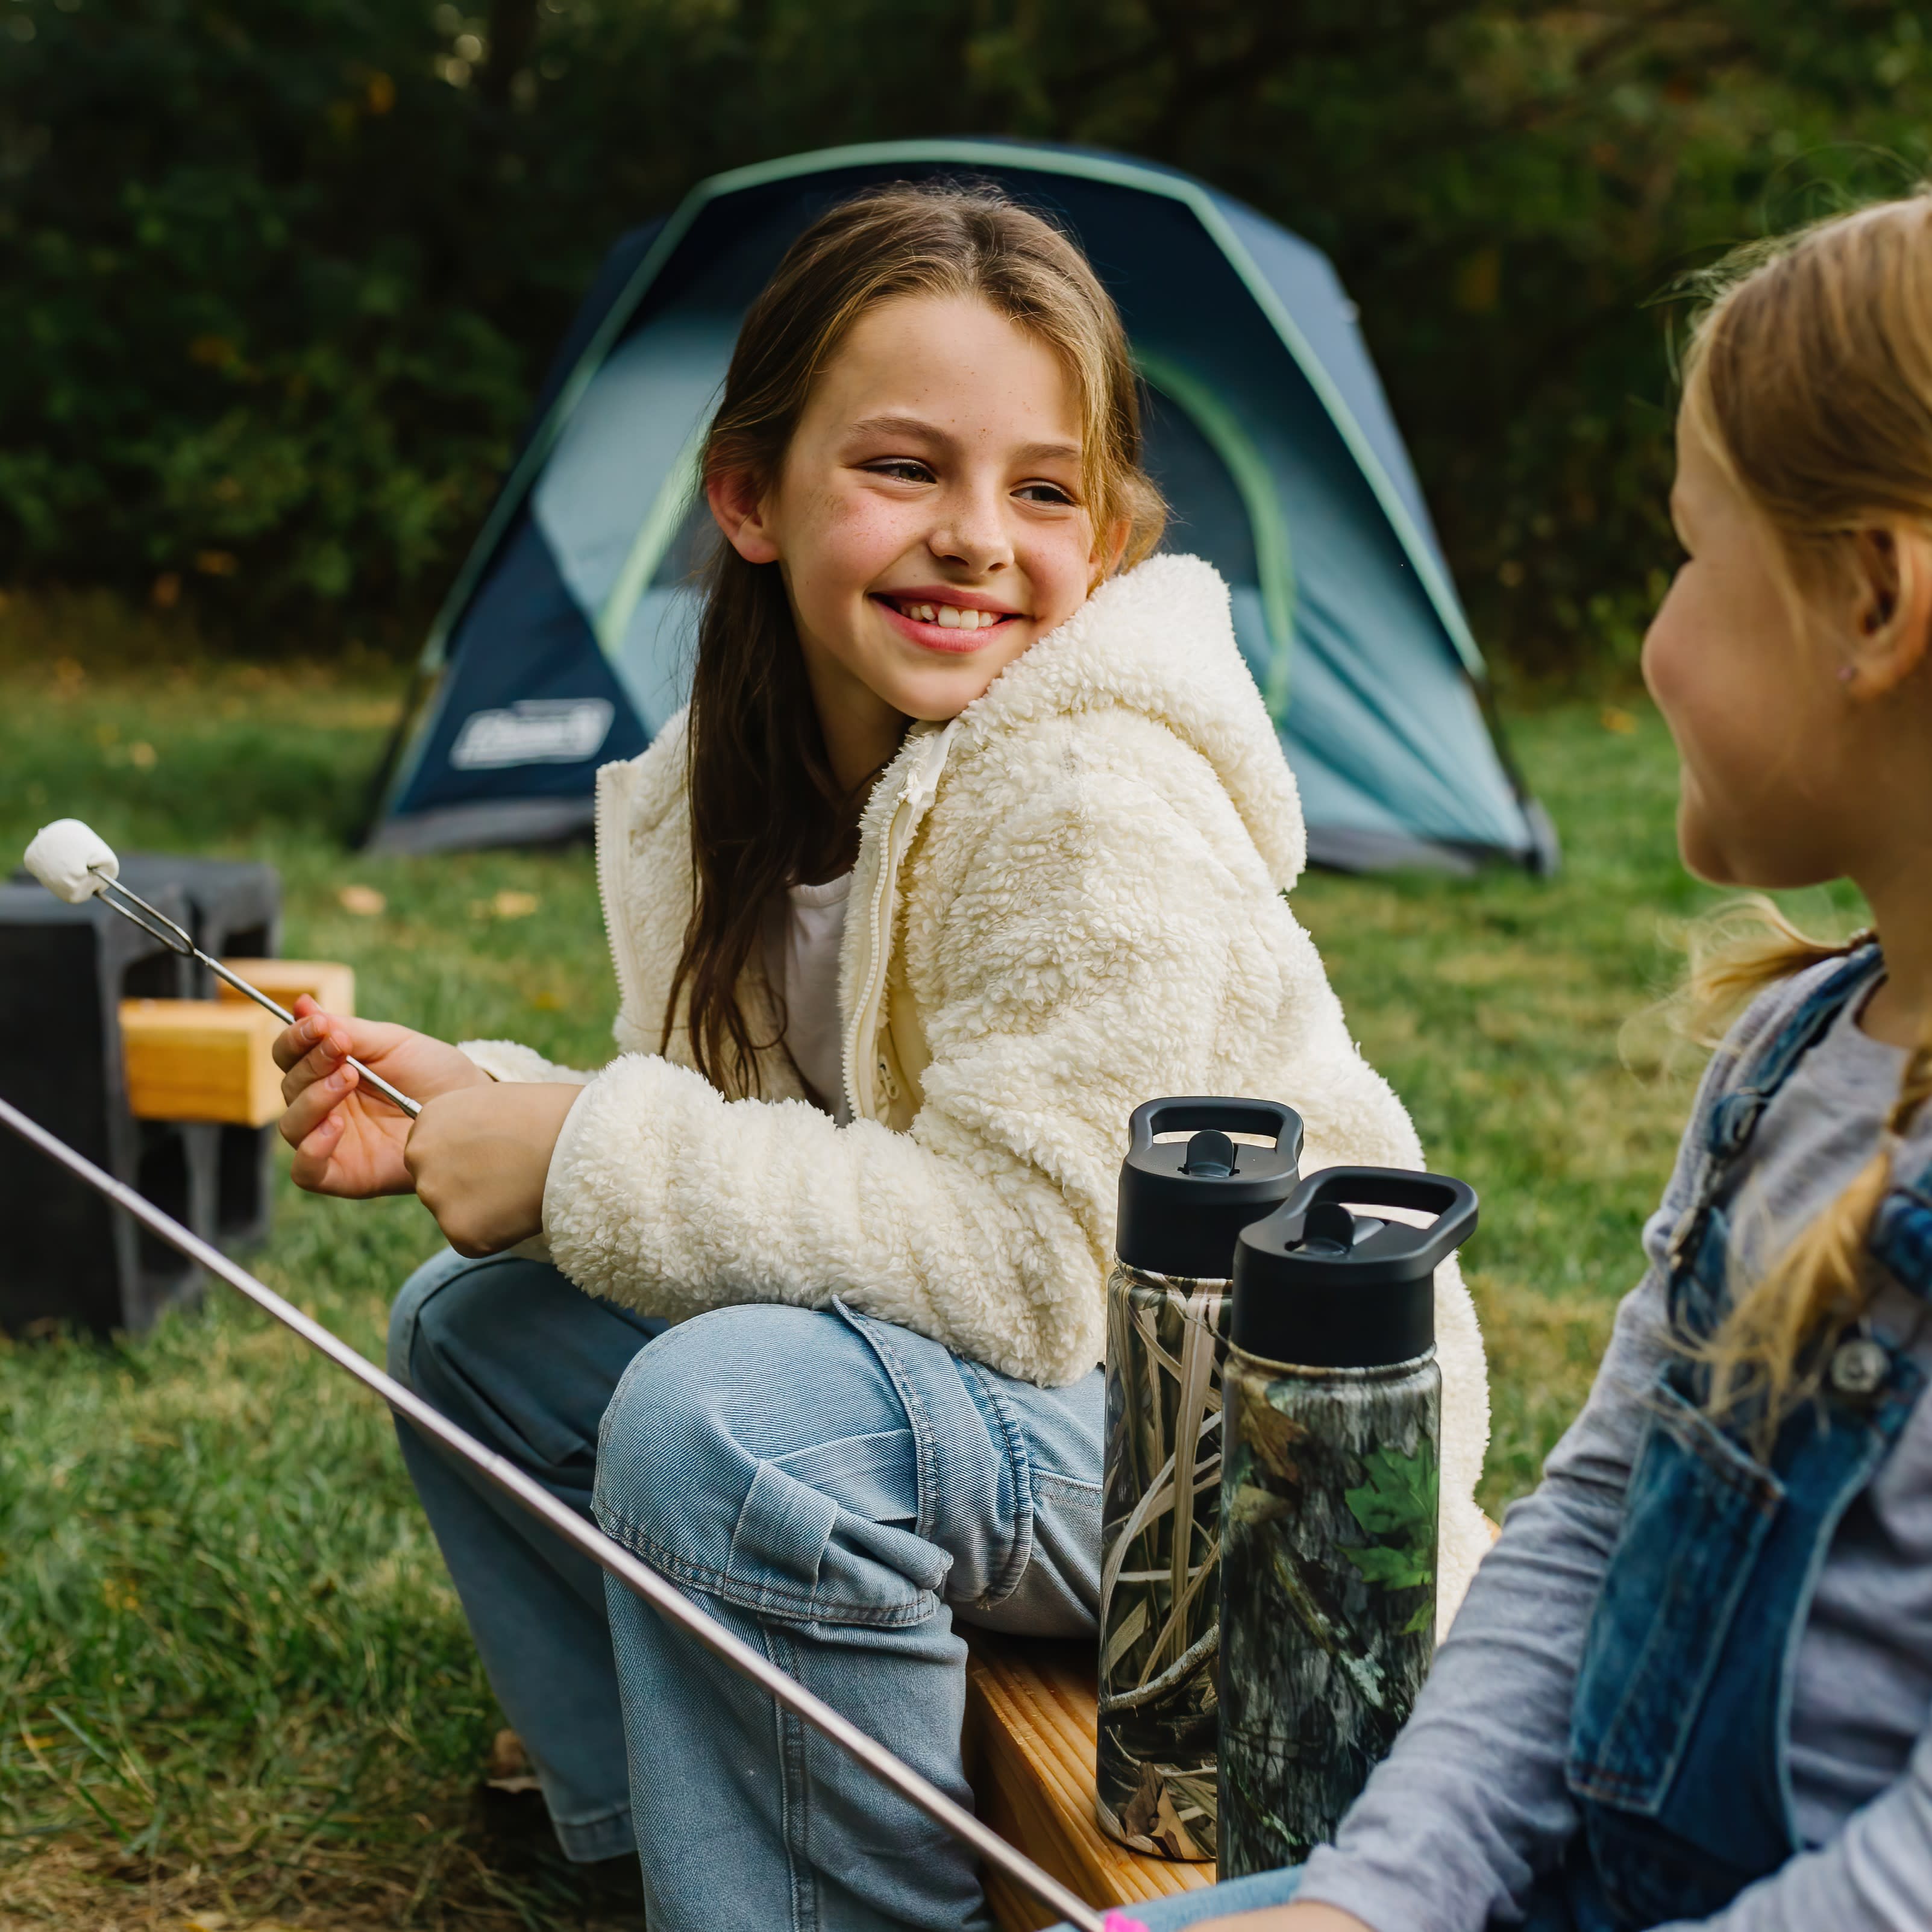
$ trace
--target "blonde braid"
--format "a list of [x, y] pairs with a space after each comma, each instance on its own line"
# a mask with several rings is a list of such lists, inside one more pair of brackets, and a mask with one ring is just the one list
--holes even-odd
[[1765, 989], [1814, 966], [1846, 956], [1874, 937], [1868, 928], [1840, 940], [1828, 940], [1807, 933], [1792, 922], [1774, 902], [1762, 894], [1741, 897], [1695, 923], [1688, 932], [1690, 969], [1683, 991], [1670, 1001], [1672, 1022], [1677, 1029], [1706, 1048], [1714, 1048], [1742, 1010]]
[[1766, 1275], [1737, 1301], [1711, 1341], [1693, 1350], [1712, 1369], [1709, 1412], [1718, 1420], [1748, 1402], [1754, 1411], [1753, 1445], [1766, 1459], [1781, 1420], [1816, 1392], [1828, 1352], [1820, 1345], [1864, 1314], [1876, 1284], [1865, 1256], [1873, 1221], [1892, 1184], [1895, 1154], [1932, 1090], [1932, 1038], [1922, 1039], [1909, 1055], [1900, 1089], [1872, 1155], [1839, 1196], [1808, 1225]]

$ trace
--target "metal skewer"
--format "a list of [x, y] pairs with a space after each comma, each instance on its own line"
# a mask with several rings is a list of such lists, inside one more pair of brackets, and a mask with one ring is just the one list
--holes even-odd
[[[196, 946], [187, 932], [118, 880], [94, 868], [101, 881], [98, 893], [112, 908], [176, 951], [194, 958], [226, 984], [272, 1012], [286, 1024], [294, 1024], [294, 1016], [278, 1003]], [[420, 1114], [422, 1106], [352, 1056], [346, 1064], [357, 1072], [360, 1082], [392, 1102], [412, 1120]]]
[[[673, 1586], [506, 1460], [483, 1444], [224, 1255], [0, 1098], [0, 1123], [128, 1212], [153, 1233], [245, 1296], [384, 1400], [422, 1433], [466, 1462], [516, 1503], [648, 1603], [655, 1611], [842, 1750], [874, 1776], [1081, 1932], [1109, 1932], [1107, 1920], [955, 1801], [713, 1618]], [[413, 1113], [414, 1105], [386, 1089]]]

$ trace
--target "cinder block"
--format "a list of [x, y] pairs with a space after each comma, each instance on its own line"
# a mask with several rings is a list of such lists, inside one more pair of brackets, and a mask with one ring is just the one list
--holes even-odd
[[[184, 960], [99, 903], [65, 906], [37, 885], [0, 885], [0, 1092], [41, 1125], [170, 1214], [206, 1233], [216, 1221], [217, 1169], [211, 1131], [135, 1119], [127, 1103], [118, 1012], [124, 998], [178, 997], [191, 991]], [[17, 1334], [44, 1320], [72, 1322], [98, 1333], [146, 1328], [160, 1310], [194, 1290], [197, 1270], [36, 1150], [11, 1136], [0, 1136], [0, 1223], [8, 1229], [8, 1258], [0, 1270], [0, 1328]], [[159, 909], [184, 923], [189, 908], [180, 892], [159, 886], [148, 896]]]
[[[263, 1076], [234, 1118], [141, 1119], [130, 1106], [120, 1016], [123, 1000], [201, 1000], [214, 1014], [214, 976], [99, 902], [68, 907], [19, 873], [0, 890], [0, 1094], [64, 1140], [206, 1238], [230, 1249], [266, 1237], [269, 1216], [272, 1118]], [[44, 1321], [70, 1322], [100, 1334], [146, 1329], [163, 1309], [195, 1293], [199, 1275], [192, 1265], [25, 1144], [0, 1135], [0, 1214], [8, 1232], [7, 1258], [0, 1267], [0, 1329], [17, 1334]], [[263, 864], [140, 854], [123, 856], [122, 878], [216, 957], [273, 958], [280, 945], [280, 886], [274, 868]]]

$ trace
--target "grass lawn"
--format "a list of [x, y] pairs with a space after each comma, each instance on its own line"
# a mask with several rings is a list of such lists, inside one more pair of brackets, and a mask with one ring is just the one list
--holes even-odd
[[[497, 1716], [378, 1408], [236, 1299], [220, 1292], [139, 1340], [112, 1348], [56, 1337], [0, 1348], [0, 1923], [134, 1926], [246, 1922], [575, 1924], [602, 1909], [573, 1874], [481, 1808], [475, 1786]], [[1557, 880], [1310, 878], [1296, 893], [1365, 1048], [1409, 1102], [1435, 1165], [1469, 1178], [1484, 1194], [1484, 1224], [1467, 1258], [1489, 1337], [1496, 1423], [1484, 1500], [1492, 1511], [1532, 1484], [1539, 1460], [1582, 1400], [1616, 1300], [1635, 1277], [1638, 1228], [1662, 1184], [1688, 1096], [1688, 1070], [1665, 1078], [1649, 1043], [1619, 1050], [1619, 1031], [1672, 975], [1664, 928], [1710, 902], [1675, 864], [1670, 748], [1654, 714], [1572, 704], [1520, 722], [1516, 747], [1566, 841], [1568, 868]], [[16, 852], [44, 819], [84, 814], [117, 845], [266, 857], [282, 868], [289, 952], [352, 962], [362, 1010], [453, 1036], [508, 1034], [579, 1064], [602, 1059], [614, 1000], [587, 849], [374, 861], [344, 848], [394, 704], [382, 682], [240, 668], [90, 676], [66, 660], [0, 670], [0, 850]], [[436, 1237], [413, 1203], [324, 1204], [283, 1187], [264, 1277], [376, 1356], [388, 1295]], [[1798, 908], [1819, 922], [1848, 922], [1852, 902], [1816, 894]], [[354, 884], [385, 896], [380, 914], [352, 914], [338, 895]]]

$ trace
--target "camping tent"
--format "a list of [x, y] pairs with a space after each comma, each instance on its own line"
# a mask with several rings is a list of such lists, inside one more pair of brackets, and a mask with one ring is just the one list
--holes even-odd
[[946, 140], [847, 147], [722, 173], [698, 185], [669, 218], [624, 237], [605, 262], [555, 362], [526, 443], [426, 644], [422, 675], [386, 769], [370, 842], [376, 850], [421, 850], [558, 836], [587, 821], [595, 767], [640, 751], [682, 700], [708, 520], [695, 488], [697, 456], [742, 313], [793, 238], [829, 203], [871, 184], [938, 176], [991, 177], [1073, 232], [1119, 303], [1148, 394], [1148, 464], [1174, 511], [1168, 544], [1208, 557], [1232, 585], [1238, 634], [1299, 779], [1315, 859], [1358, 869], [1417, 862], [1462, 867], [1498, 855], [1542, 868], [1554, 861], [1547, 821], [1514, 779], [1485, 714], [1483, 667], [1349, 303], [1325, 256], [1271, 222], [1184, 174], [1100, 152], [991, 140]]

